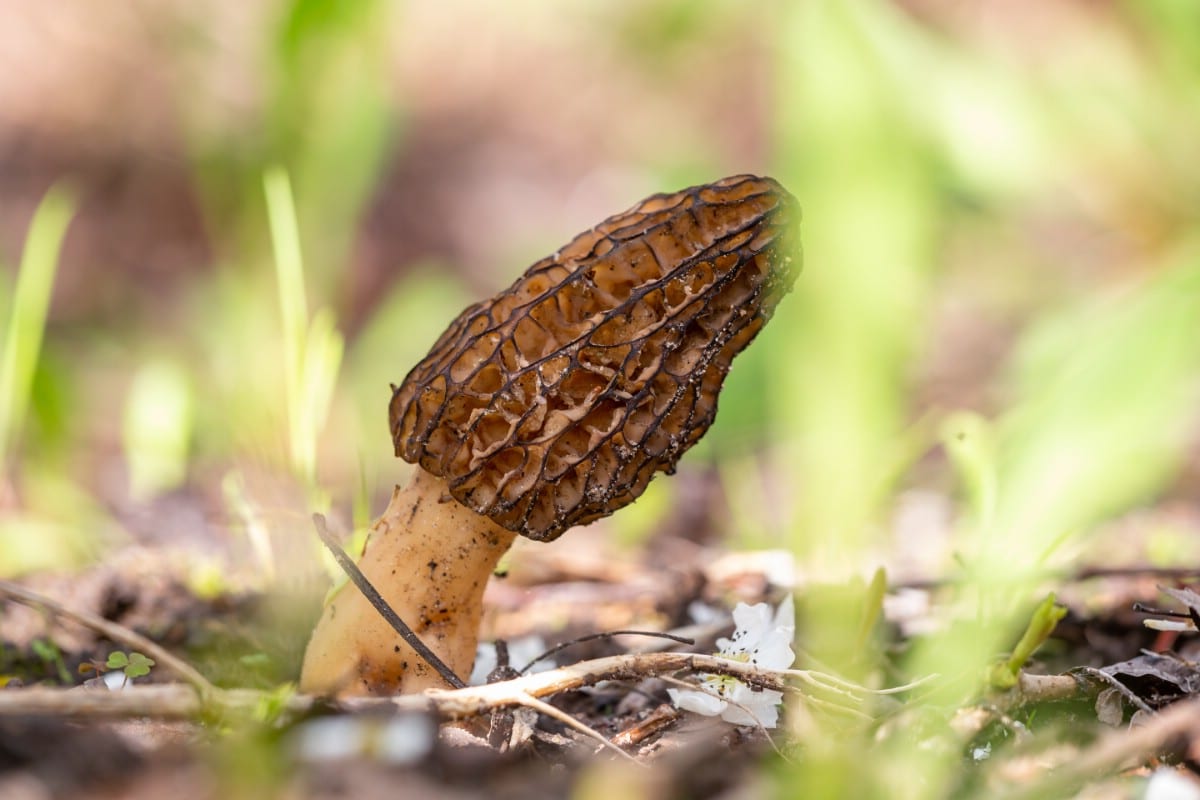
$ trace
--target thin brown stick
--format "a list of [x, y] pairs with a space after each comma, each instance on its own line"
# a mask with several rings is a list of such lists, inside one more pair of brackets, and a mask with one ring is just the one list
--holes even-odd
[[172, 672], [206, 697], [214, 696], [219, 690], [194, 668], [156, 643], [127, 627], [84, 611], [71, 609], [49, 598], [8, 581], [0, 581], [0, 596], [27, 606], [44, 609], [57, 617], [74, 622], [98, 633], [115, 642], [122, 643], [151, 657], [159, 664]]
[[[1126, 567], [1085, 567], [1081, 569], [1070, 569], [1048, 570], [1042, 573], [1042, 577], [1062, 582], [1082, 582], [1101, 578], [1152, 577], [1164, 580], [1176, 580], [1181, 581], [1200, 577], [1200, 567], [1162, 567], [1147, 565], [1134, 565]], [[934, 590], [961, 583], [964, 578], [960, 575], [950, 575], [944, 577], [903, 581], [889, 586], [890, 591], [901, 589]]]
[[1022, 671], [1019, 676], [1017, 695], [1020, 705], [1026, 705], [1067, 700], [1079, 697], [1085, 693], [1078, 679], [1069, 674], [1051, 675], [1030, 674]]
[[[434, 711], [447, 718], [463, 719], [487, 714], [498, 708], [529, 705], [528, 697], [541, 698], [609, 680], [633, 680], [678, 672], [698, 672], [729, 675], [751, 684], [777, 690], [787, 689], [786, 678], [799, 672], [763, 670], [746, 663], [709, 655], [681, 653], [650, 653], [605, 657], [497, 683], [455, 690], [428, 690], [424, 693], [383, 698], [343, 698], [335, 703], [348, 712], [387, 709], [398, 711]], [[39, 713], [49, 714], [128, 717], [189, 718], [206, 707], [190, 688], [182, 686], [132, 686], [120, 691], [32, 688], [0, 691], [0, 715]], [[227, 711], [244, 711], [269, 695], [251, 690], [226, 690], [213, 700]], [[286, 702], [288, 712], [302, 713], [318, 704], [329, 704], [329, 699], [295, 695]]]
[[587, 737], [597, 741], [601, 747], [615, 752], [620, 756], [637, 764], [642, 765], [640, 761], [610, 741], [602, 734], [571, 716], [564, 711], [528, 694], [522, 701], [522, 704], [564, 724]]
[[516, 671], [520, 674], [524, 674], [535, 664], [573, 646], [591, 641], [625, 635], [632, 636], [641, 636], [661, 639], [690, 646], [696, 644], [694, 639], [672, 633], [651, 631], [629, 630], [619, 630], [615, 631], [603, 632], [584, 635], [554, 646], [532, 659], [523, 667]]
[[1181, 580], [1189, 578], [1200, 578], [1200, 567], [1172, 567], [1150, 566], [1141, 566], [1119, 567], [1087, 567], [1076, 571], [1072, 577], [1076, 580], [1086, 580], [1096, 578], [1154, 576], [1159, 578]]
[[[32, 687], [0, 690], [0, 716], [29, 714], [79, 718], [124, 718], [149, 717], [162, 720], [195, 719], [203, 712], [214, 707], [226, 713], [252, 712], [270, 695], [254, 690], [225, 690], [210, 696], [212, 701], [206, 704], [193, 686], [185, 684], [131, 684], [120, 690], [80, 687], [62, 688]], [[315, 698], [296, 696], [287, 703], [287, 711], [300, 714], [314, 706]]]
[[1072, 673], [1082, 675], [1112, 688], [1121, 694], [1124, 699], [1134, 707], [1143, 712], [1151, 715], [1155, 713], [1153, 709], [1132, 690], [1126, 686], [1114, 676], [1095, 668], [1085, 666], [1073, 669]]

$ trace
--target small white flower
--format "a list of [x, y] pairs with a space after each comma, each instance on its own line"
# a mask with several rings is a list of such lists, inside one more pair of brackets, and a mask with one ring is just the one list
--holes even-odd
[[[791, 646], [795, 631], [793, 598], [789, 594], [774, 611], [765, 602], [751, 606], [740, 602], [733, 611], [735, 630], [731, 638], [717, 640], [720, 656], [746, 662], [765, 669], [778, 670], [790, 668], [796, 658]], [[759, 724], [767, 728], [776, 727], [778, 720], [778, 706], [783, 700], [781, 691], [756, 690], [739, 680], [728, 676], [704, 675], [700, 684], [706, 691], [668, 689], [671, 700], [680, 708], [708, 716], [719, 715], [728, 722], [741, 725]]]

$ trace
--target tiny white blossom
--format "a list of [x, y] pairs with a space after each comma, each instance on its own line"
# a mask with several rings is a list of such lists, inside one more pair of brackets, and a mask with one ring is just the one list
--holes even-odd
[[[749, 663], [765, 669], [778, 670], [790, 668], [796, 658], [791, 646], [795, 631], [793, 598], [789, 594], [774, 611], [765, 602], [751, 606], [740, 602], [733, 611], [735, 630], [731, 638], [718, 639], [719, 656]], [[680, 708], [708, 716], [719, 715], [728, 722], [741, 725], [761, 725], [767, 728], [776, 727], [778, 720], [778, 707], [783, 698], [781, 692], [770, 690], [756, 690], [736, 678], [717, 675], [704, 675], [700, 684], [706, 691], [667, 689], [672, 701]]]

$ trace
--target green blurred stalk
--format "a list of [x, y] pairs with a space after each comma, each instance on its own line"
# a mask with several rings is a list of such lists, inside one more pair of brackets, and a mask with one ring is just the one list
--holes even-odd
[[311, 489], [316, 487], [317, 441], [329, 410], [343, 351], [343, 340], [336, 328], [332, 312], [323, 308], [309, 321], [299, 234], [290, 183], [283, 169], [274, 168], [264, 173], [263, 182], [275, 259], [281, 320], [290, 453], [293, 467]]
[[290, 183], [286, 173], [279, 167], [265, 172], [263, 179], [272, 244], [274, 252], [282, 332], [285, 384], [289, 431], [289, 445], [293, 463], [306, 478], [312, 474], [313, 460], [308, 457], [301, 426], [302, 414], [300, 409], [302, 376], [308, 313], [298, 229]]
[[[284, 0], [272, 7], [270, 23], [259, 31], [263, 39], [245, 43], [255, 49], [259, 100], [251, 111], [257, 116], [252, 128], [211, 125], [229, 110], [213, 104], [207, 69], [195, 70], [202, 79], [179, 99], [199, 193], [216, 247], [232, 265], [256, 261], [263, 252], [260, 175], [274, 164], [283, 165], [289, 172], [302, 247], [309, 261], [307, 281], [315, 305], [348, 301], [344, 272], [363, 211], [377, 186], [385, 158], [395, 149], [403, 113], [397, 106], [390, 52], [406, 4], [379, 0], [333, 3], [322, 0]], [[198, 67], [227, 58], [219, 48], [193, 43]]]
[[997, 425], [999, 488], [995, 523], [988, 528], [974, 567], [984, 580], [1002, 568], [1010, 584], [1030, 581], [1062, 552], [1063, 545], [1101, 521], [1152, 499], [1170, 483], [1187, 456], [1190, 431], [1200, 394], [1200, 243], [1191, 242], [1166, 259], [1153, 279], [1114, 295], [1089, 299], [1041, 321], [1021, 339], [1015, 365], [1016, 403]]
[[60, 185], [50, 189], [37, 209], [29, 228], [18, 275], [0, 369], [0, 456], [6, 468], [26, 416], [34, 374], [38, 360], [62, 242], [75, 208], [75, 202], [71, 193]]
[[773, 405], [786, 442], [780, 453], [781, 469], [797, 496], [791, 528], [793, 549], [819, 574], [852, 575], [870, 541], [875, 517], [909, 445], [905, 440], [907, 374], [912, 354], [925, 332], [933, 246], [940, 230], [938, 196], [928, 152], [910, 120], [898, 90], [916, 35], [889, 9], [874, 2], [813, 2], [782, 5], [777, 34], [776, 157], [782, 181], [799, 197], [805, 216], [802, 231], [805, 271], [775, 322], [786, 334], [770, 340], [775, 349]]
[[[892, 6], [872, 0], [827, 2], [781, 3], [776, 24], [776, 159], [779, 176], [803, 205], [804, 272], [777, 319], [771, 398], [782, 436], [779, 473], [796, 505], [791, 510], [791, 545], [805, 573], [812, 576], [803, 604], [804, 651], [854, 680], [870, 680], [880, 666], [864, 626], [863, 610], [878, 602], [879, 587], [850, 579], [872, 565], [869, 555], [879, 531], [877, 519], [901, 467], [916, 451], [906, 430], [908, 380], [912, 356], [925, 335], [935, 247], [942, 232], [942, 198], [930, 149], [917, 127], [905, 89], [926, 44], [918, 31]], [[841, 797], [928, 796], [921, 787], [936, 788], [947, 763], [939, 757], [923, 759], [930, 773], [921, 783], [891, 783], [892, 772], [906, 763], [874, 758], [870, 769], [860, 768], [862, 753], [877, 750], [868, 731], [798, 709], [792, 720], [806, 756], [781, 779], [791, 796]], [[882, 787], [904, 787], [890, 796]]]

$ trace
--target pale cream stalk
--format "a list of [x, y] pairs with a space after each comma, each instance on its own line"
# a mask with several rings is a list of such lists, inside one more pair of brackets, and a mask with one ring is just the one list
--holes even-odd
[[[501, 556], [507, 551], [516, 535], [450, 498], [444, 481], [419, 468], [406, 488], [397, 487], [385, 512], [372, 526], [359, 568], [403, 621], [463, 680], [470, 675], [476, 652], [484, 589]], [[299, 682], [301, 692], [321, 694], [380, 695], [417, 692], [429, 688], [449, 688], [441, 676], [407, 645], [354, 585], [347, 583], [329, 600], [309, 642]]]

